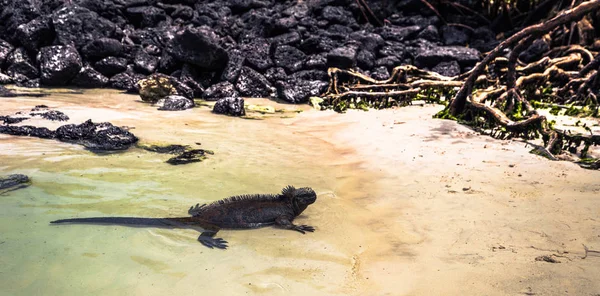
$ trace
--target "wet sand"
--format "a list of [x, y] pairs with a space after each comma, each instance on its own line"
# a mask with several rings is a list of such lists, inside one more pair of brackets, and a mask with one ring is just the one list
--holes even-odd
[[[135, 101], [137, 97], [95, 90], [84, 95], [59, 95], [38, 99], [25, 98], [1, 99], [3, 115], [43, 104], [60, 109], [78, 123], [90, 119], [128, 126], [146, 143], [169, 143], [186, 144], [216, 151], [214, 155], [202, 163], [173, 167], [163, 163], [169, 157], [134, 149], [125, 153], [98, 156], [74, 145], [53, 141], [0, 135], [0, 174], [19, 172], [32, 176], [33, 186], [0, 197], [0, 284], [8, 295], [166, 295], [196, 294], [251, 295], [591, 295], [600, 291], [600, 254], [590, 252], [585, 260], [583, 244], [592, 250], [600, 250], [600, 172], [584, 170], [569, 162], [552, 162], [528, 152], [531, 148], [518, 141], [501, 141], [477, 134], [454, 122], [430, 118], [440, 106], [411, 107], [373, 112], [352, 111], [342, 115], [331, 112], [317, 112], [306, 106], [283, 105], [263, 100], [246, 101], [305, 111], [290, 118], [289, 113], [252, 121], [211, 114], [207, 107], [180, 112], [164, 112]], [[54, 227], [47, 223], [58, 218], [120, 215], [154, 217], [183, 215], [191, 204], [207, 202], [238, 193], [273, 192], [288, 184], [313, 187], [320, 197], [296, 222], [314, 226], [317, 232], [304, 235], [274, 228], [243, 231], [223, 231], [218, 235], [231, 242], [229, 251], [204, 249], [196, 240], [197, 231], [77, 225]], [[537, 256], [554, 254], [560, 264], [534, 260]], [[54, 128], [60, 124], [35, 119]]]

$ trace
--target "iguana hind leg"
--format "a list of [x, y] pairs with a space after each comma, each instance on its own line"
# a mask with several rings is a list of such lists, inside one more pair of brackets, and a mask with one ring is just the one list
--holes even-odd
[[288, 229], [297, 231], [303, 234], [305, 234], [305, 232], [313, 232], [315, 231], [314, 227], [307, 225], [294, 225], [291, 221], [287, 216], [283, 216], [276, 219], [275, 224], [285, 229]]
[[205, 246], [212, 249], [214, 248], [223, 249], [227, 249], [228, 245], [227, 247], [228, 242], [221, 238], [214, 238], [215, 234], [216, 236], [217, 231], [203, 231], [198, 238], [198, 241], [204, 245]]

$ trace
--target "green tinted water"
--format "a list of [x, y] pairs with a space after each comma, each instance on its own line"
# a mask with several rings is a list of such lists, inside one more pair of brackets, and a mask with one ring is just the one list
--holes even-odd
[[[34, 180], [30, 187], [0, 196], [0, 284], [2, 295], [190, 295], [293, 294], [304, 295], [353, 293], [366, 288], [359, 288], [357, 255], [365, 242], [365, 236], [354, 227], [352, 212], [361, 210], [357, 205], [344, 199], [359, 195], [368, 176], [350, 155], [351, 151], [341, 150], [314, 134], [335, 129], [335, 125], [303, 124], [313, 111], [305, 106], [276, 105], [277, 108], [302, 109], [308, 111], [289, 118], [292, 113], [276, 114], [264, 120], [246, 120], [211, 114], [207, 107], [179, 112], [164, 112], [136, 101], [137, 97], [113, 92], [90, 92], [83, 95], [56, 94], [42, 99], [19, 98], [2, 100], [2, 114], [27, 110], [40, 103], [65, 112], [74, 124], [90, 119], [131, 127], [142, 143], [185, 144], [215, 151], [205, 162], [174, 166], [164, 163], [170, 157], [135, 148], [123, 153], [97, 155], [75, 145], [48, 140], [0, 135], [0, 174], [24, 173]], [[240, 231], [221, 231], [218, 236], [228, 240], [231, 248], [226, 251], [207, 249], [196, 241], [197, 231], [86, 225], [48, 225], [51, 220], [73, 217], [109, 216], [169, 217], [186, 216], [188, 207], [197, 203], [206, 203], [232, 195], [248, 193], [276, 193], [288, 184], [313, 187], [319, 198], [295, 223], [314, 225], [318, 231], [305, 235], [275, 228]], [[36, 119], [23, 122], [55, 128], [62, 124]]]

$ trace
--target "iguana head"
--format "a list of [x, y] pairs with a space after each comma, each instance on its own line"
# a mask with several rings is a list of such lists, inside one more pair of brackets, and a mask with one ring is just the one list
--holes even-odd
[[308, 207], [308, 206], [316, 201], [317, 196], [313, 189], [309, 187], [300, 188], [296, 189], [296, 188], [292, 186], [288, 186], [283, 189], [282, 193], [293, 205], [295, 214], [298, 215]]

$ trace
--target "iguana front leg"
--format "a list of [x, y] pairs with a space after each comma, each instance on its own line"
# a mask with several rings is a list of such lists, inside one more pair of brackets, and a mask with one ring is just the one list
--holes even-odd
[[285, 216], [281, 216], [276, 219], [275, 224], [285, 229], [288, 229], [297, 231], [303, 234], [305, 234], [306, 231], [310, 232], [314, 232], [315, 231], [314, 227], [307, 225], [303, 225], [297, 226], [299, 225], [294, 225], [289, 217]]
[[227, 244], [228, 242], [221, 238], [214, 238], [214, 237], [218, 231], [203, 231], [198, 238], [198, 241], [201, 243], [205, 246], [212, 249], [215, 248], [223, 249], [227, 249]]

